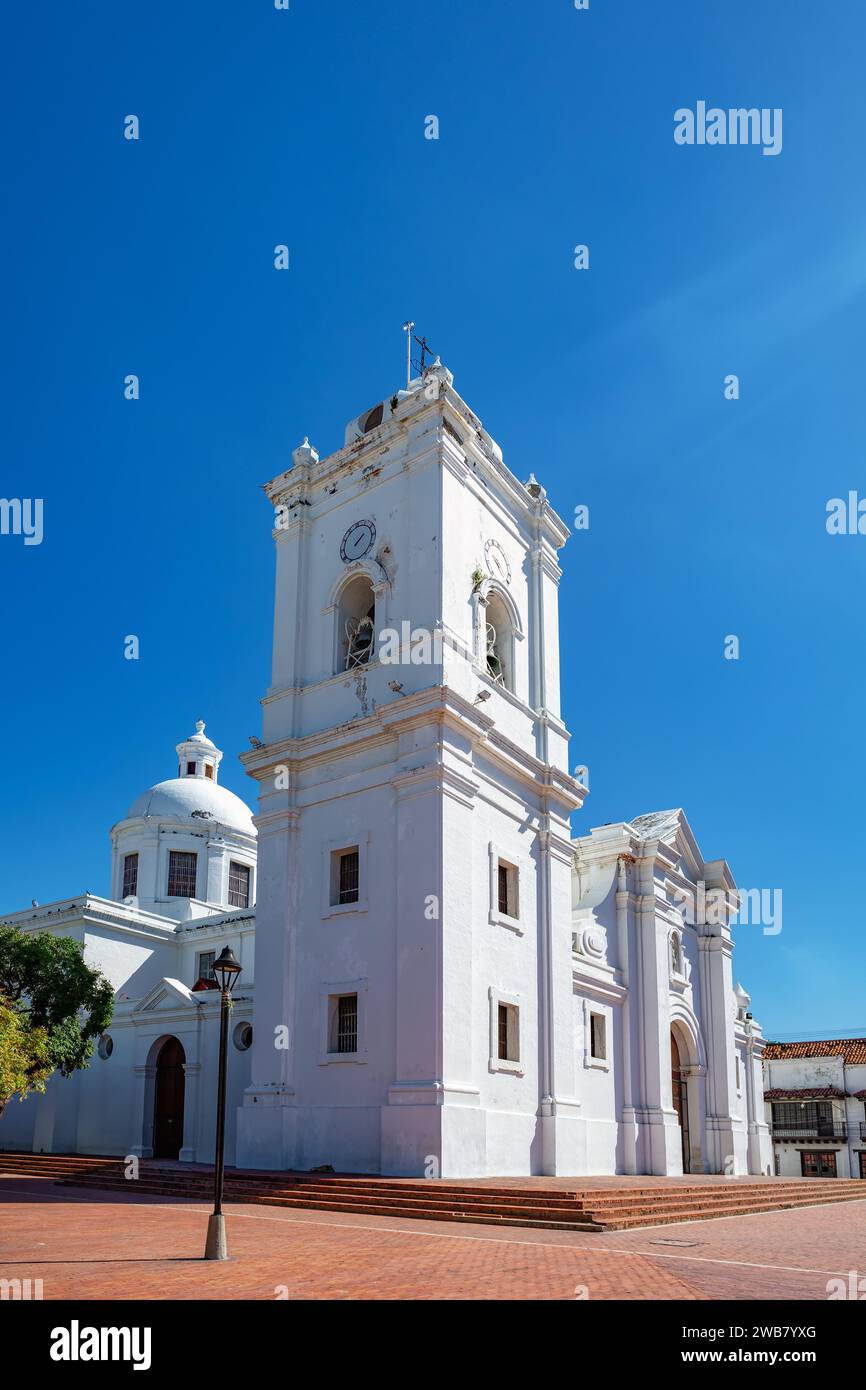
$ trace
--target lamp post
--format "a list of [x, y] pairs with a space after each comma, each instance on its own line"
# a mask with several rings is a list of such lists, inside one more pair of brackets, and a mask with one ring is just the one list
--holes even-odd
[[212, 968], [221, 993], [220, 1014], [219, 1058], [214, 1187], [214, 1209], [209, 1219], [205, 1255], [206, 1259], [224, 1260], [228, 1258], [222, 1205], [224, 1176], [224, 1143], [228, 1022], [231, 992], [241, 971], [241, 966], [229, 947], [225, 947]]

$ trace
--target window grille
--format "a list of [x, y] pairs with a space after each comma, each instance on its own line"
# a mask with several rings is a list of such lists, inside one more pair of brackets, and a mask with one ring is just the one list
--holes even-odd
[[508, 1060], [508, 1006], [501, 1004], [498, 1007], [498, 1056], [500, 1060]]
[[337, 1005], [337, 1044], [336, 1051], [341, 1054], [354, 1053], [358, 1052], [358, 1002], [356, 994], [338, 996]]
[[498, 866], [498, 902], [499, 912], [509, 916], [509, 906], [508, 879], [509, 875], [507, 866], [500, 862]]
[[125, 855], [123, 863], [123, 875], [122, 898], [135, 897], [137, 890], [138, 852]]
[[359, 901], [359, 851], [355, 849], [339, 854], [338, 904], [355, 903]]
[[194, 852], [176, 851], [169, 851], [169, 869], [167, 893], [169, 897], [194, 897], [196, 890], [196, 878], [197, 856]]
[[249, 907], [250, 891], [250, 867], [231, 860], [229, 869], [228, 902], [230, 906], [245, 908]]

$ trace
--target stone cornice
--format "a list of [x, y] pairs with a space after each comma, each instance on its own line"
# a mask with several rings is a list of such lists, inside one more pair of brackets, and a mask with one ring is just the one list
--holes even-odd
[[[329, 491], [342, 477], [357, 475], [358, 491], [363, 491], [378, 482], [378, 470], [364, 477], [364, 461], [387, 459], [382, 471], [387, 478], [392, 467], [421, 466], [435, 455], [464, 481], [482, 473], [507, 499], [509, 507], [521, 515], [532, 534], [543, 535], [555, 551], [567, 540], [570, 531], [545, 498], [533, 498], [504, 462], [498, 446], [452, 386], [441, 385], [439, 394], [427, 400], [424, 386], [419, 382], [411, 396], [404, 396], [389, 415], [389, 398], [384, 398], [385, 416], [380, 425], [316, 462], [300, 464], [278, 475], [264, 485], [265, 494], [275, 507], [295, 497], [310, 500], [311, 506], [304, 516], [290, 523], [299, 527], [322, 513], [322, 501], [330, 510], [330, 497], [336, 497], [335, 507], [346, 503], [345, 491]], [[410, 435], [415, 435], [419, 450], [409, 458]], [[425, 425], [430, 426], [431, 441], [426, 446], [422, 443]], [[283, 535], [290, 528], [281, 528], [277, 535]]]
[[577, 986], [581, 993], [590, 994], [599, 999], [613, 1003], [621, 1003], [628, 998], [628, 990], [613, 979], [611, 973], [601, 975], [593, 973], [592, 968], [586, 964], [575, 964], [576, 958], [572, 956], [572, 973], [573, 985]]
[[117, 930], [164, 939], [174, 937], [178, 926], [175, 920], [132, 908], [88, 893], [79, 897], [24, 910], [0, 919], [0, 925], [16, 926], [22, 930], [41, 930], [75, 922], [109, 924]]
[[396, 734], [427, 726], [431, 721], [465, 735], [468, 731], [477, 748], [482, 749], [526, 783], [531, 783], [536, 795], [556, 800], [570, 812], [581, 805], [588, 791], [566, 773], [542, 762], [496, 729], [493, 719], [448, 686], [436, 685], [379, 708], [373, 714], [299, 738], [288, 739], [243, 752], [239, 757], [249, 775], [259, 782], [271, 780], [276, 767], [288, 767], [291, 774], [301, 768], [307, 770], [318, 763], [325, 764], [341, 757], [347, 748], [368, 750], [393, 741]]

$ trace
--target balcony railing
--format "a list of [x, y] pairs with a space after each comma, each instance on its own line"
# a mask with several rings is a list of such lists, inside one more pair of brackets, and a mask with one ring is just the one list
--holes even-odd
[[860, 1140], [866, 1140], [866, 1121], [861, 1121], [859, 1125], [860, 1131]]
[[[795, 1140], [807, 1139], [812, 1140], [845, 1140], [848, 1136], [847, 1122], [816, 1121], [799, 1125], [780, 1122], [772, 1122], [772, 1135], [774, 1139], [784, 1140], [788, 1139]], [[866, 1126], [861, 1123], [861, 1137]]]

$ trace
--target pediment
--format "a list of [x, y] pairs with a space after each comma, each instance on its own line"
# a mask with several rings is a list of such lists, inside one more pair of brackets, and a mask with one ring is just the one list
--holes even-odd
[[169, 977], [164, 977], [153, 986], [148, 992], [135, 1006], [133, 1010], [135, 1014], [165, 1010], [176, 1010], [180, 1004], [194, 1010], [197, 1006], [196, 997], [190, 989], [179, 980]]
[[706, 861], [696, 840], [684, 811], [680, 808], [671, 811], [655, 813], [637, 818], [632, 824], [644, 839], [655, 838], [679, 859], [679, 871], [685, 878], [695, 882], [702, 880], [722, 884], [734, 890], [735, 883], [729, 867], [724, 860]]

